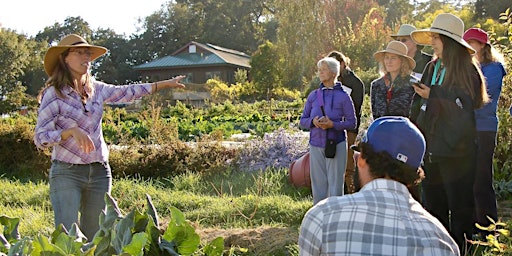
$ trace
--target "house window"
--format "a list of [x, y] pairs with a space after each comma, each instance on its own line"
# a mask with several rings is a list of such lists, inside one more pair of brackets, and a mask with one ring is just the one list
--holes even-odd
[[210, 72], [205, 72], [205, 76], [206, 80], [213, 79], [215, 78], [220, 79], [221, 77], [221, 71], [208, 71]]
[[186, 73], [185, 76], [187, 76], [183, 79], [182, 80], [181, 82], [184, 83], [193, 83], [193, 74], [191, 71], [190, 73]]

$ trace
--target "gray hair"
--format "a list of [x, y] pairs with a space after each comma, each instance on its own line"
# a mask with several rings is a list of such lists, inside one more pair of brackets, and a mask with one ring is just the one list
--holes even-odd
[[317, 66], [319, 69], [323, 64], [327, 64], [327, 66], [332, 73], [336, 74], [336, 78], [339, 76], [340, 72], [340, 62], [336, 59], [332, 57], [324, 57], [318, 61]]

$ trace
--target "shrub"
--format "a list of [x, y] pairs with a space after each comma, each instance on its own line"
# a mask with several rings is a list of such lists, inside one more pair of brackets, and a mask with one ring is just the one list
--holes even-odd
[[0, 156], [0, 170], [4, 170], [5, 173], [18, 175], [28, 177], [44, 177], [47, 175], [50, 164], [50, 150], [38, 150], [33, 141], [35, 125], [35, 118], [32, 116], [14, 116], [6, 119], [0, 119], [0, 152], [4, 152]]
[[267, 133], [261, 138], [254, 139], [249, 141], [241, 148], [235, 163], [236, 168], [247, 171], [251, 171], [264, 170], [268, 168], [288, 168], [292, 161], [299, 158], [308, 151], [308, 147], [307, 136], [297, 131], [294, 133], [288, 133], [285, 129], [281, 128], [273, 133]]
[[118, 147], [111, 147], [110, 162], [114, 175], [118, 176], [138, 176], [150, 178], [169, 177], [188, 172], [197, 173], [212, 172], [225, 169], [228, 161], [234, 158], [236, 150], [223, 147], [220, 142], [215, 142], [204, 138], [194, 143], [186, 143], [176, 139], [172, 139], [164, 144], [156, 145], [133, 145]]

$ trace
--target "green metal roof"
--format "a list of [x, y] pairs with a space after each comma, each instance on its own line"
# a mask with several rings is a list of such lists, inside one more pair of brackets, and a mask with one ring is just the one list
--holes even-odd
[[232, 50], [208, 44], [206, 45], [194, 42], [192, 42], [183, 47], [184, 48], [191, 44], [193, 44], [208, 51], [209, 52], [181, 53], [163, 57], [150, 62], [135, 66], [134, 69], [141, 70], [168, 68], [203, 66], [230, 65], [235, 65], [250, 68], [249, 64], [250, 56]]

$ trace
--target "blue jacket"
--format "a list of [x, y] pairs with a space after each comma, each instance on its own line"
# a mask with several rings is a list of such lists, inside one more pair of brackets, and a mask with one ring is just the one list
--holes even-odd
[[[308, 95], [300, 121], [300, 126], [301, 128], [310, 130], [310, 145], [318, 147], [325, 147], [327, 138], [328, 135], [330, 139], [335, 139], [338, 143], [346, 140], [345, 129], [354, 129], [357, 125], [353, 103], [349, 95], [342, 88], [340, 82], [337, 82], [332, 90], [322, 90], [324, 85], [320, 83], [320, 88], [313, 91]], [[320, 117], [323, 116], [317, 94], [319, 93], [323, 94], [325, 114], [333, 121], [334, 125], [332, 129], [325, 130], [315, 127], [312, 122], [316, 116]]]
[[503, 78], [506, 74], [506, 72], [503, 66], [500, 62], [492, 62], [485, 64], [481, 65], [481, 69], [486, 81], [486, 87], [491, 101], [481, 108], [476, 110], [475, 111], [476, 123], [477, 127], [477, 131], [498, 131], [498, 118], [496, 112], [497, 112], [498, 102], [502, 88]]

